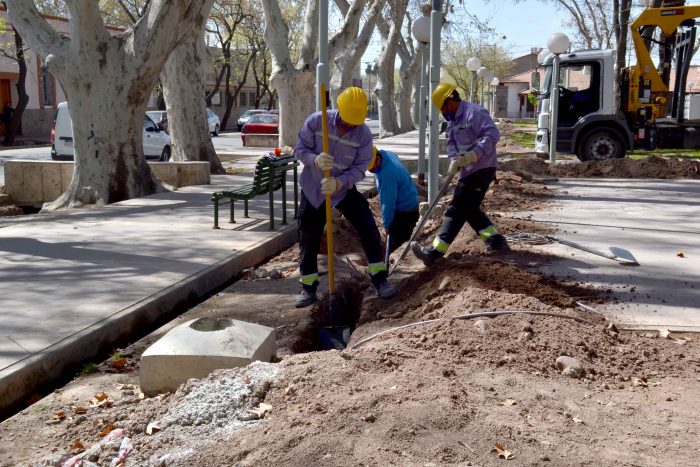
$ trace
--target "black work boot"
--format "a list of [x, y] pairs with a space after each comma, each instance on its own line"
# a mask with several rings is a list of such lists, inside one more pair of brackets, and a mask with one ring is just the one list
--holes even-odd
[[510, 248], [506, 239], [503, 235], [499, 234], [494, 234], [485, 240], [487, 247], [488, 251], [509, 251]]
[[391, 285], [388, 280], [388, 275], [387, 271], [381, 271], [371, 276], [372, 282], [380, 298], [385, 299], [389, 299], [397, 295], [397, 289]]
[[317, 300], [316, 290], [318, 286], [318, 282], [313, 283], [315, 284], [310, 285], [302, 284], [302, 289], [296, 299], [295, 304], [295, 308], [301, 308], [306, 307], [316, 302]]
[[444, 255], [431, 246], [432, 247], [422, 247], [418, 242], [414, 241], [411, 244], [411, 249], [415, 256], [423, 262], [426, 267], [429, 267], [433, 265], [437, 259], [441, 258]]

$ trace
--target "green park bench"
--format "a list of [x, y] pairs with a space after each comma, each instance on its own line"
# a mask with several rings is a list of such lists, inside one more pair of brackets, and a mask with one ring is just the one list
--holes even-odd
[[235, 223], [234, 210], [234, 201], [242, 200], [244, 204], [244, 217], [248, 218], [248, 201], [259, 195], [269, 194], [269, 202], [270, 230], [274, 230], [274, 191], [281, 189], [283, 209], [282, 218], [282, 225], [287, 224], [286, 200], [286, 174], [289, 169], [293, 170], [294, 190], [294, 218], [297, 219], [298, 207], [298, 190], [297, 167], [299, 163], [294, 155], [284, 155], [280, 157], [272, 157], [264, 156], [257, 162], [254, 175], [253, 182], [233, 189], [214, 192], [212, 198], [214, 205], [214, 229], [219, 229], [219, 207], [224, 199], [229, 199], [230, 209], [230, 223]]

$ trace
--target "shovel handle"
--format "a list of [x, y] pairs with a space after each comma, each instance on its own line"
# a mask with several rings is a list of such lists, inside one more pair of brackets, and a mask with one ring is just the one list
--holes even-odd
[[410, 247], [411, 242], [415, 240], [422, 230], [430, 216], [430, 214], [439, 201], [446, 192], [449, 185], [459, 169], [456, 165], [451, 165], [450, 169], [444, 182], [433, 201], [428, 208], [418, 226], [414, 230], [407, 244], [391, 270], [389, 271], [389, 275], [394, 271], [405, 257]]
[[[325, 200], [326, 228], [329, 281], [329, 291], [331, 294], [335, 293], [334, 258], [332, 222], [332, 214], [331, 195], [326, 193]], [[325, 84], [321, 83], [319, 87], [322, 118], [322, 136], [323, 152], [328, 153], [329, 149], [328, 124], [327, 119], [327, 108]], [[324, 170], [324, 177], [331, 177], [330, 170]]]

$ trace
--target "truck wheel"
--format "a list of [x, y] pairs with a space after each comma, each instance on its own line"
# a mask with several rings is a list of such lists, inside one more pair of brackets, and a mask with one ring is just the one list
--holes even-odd
[[165, 162], [169, 161], [171, 155], [171, 151], [169, 146], [165, 146], [162, 151], [162, 153], [158, 161]]
[[608, 130], [594, 130], [585, 136], [579, 147], [577, 155], [581, 161], [599, 161], [617, 158], [625, 158], [625, 147], [623, 143], [615, 133]]

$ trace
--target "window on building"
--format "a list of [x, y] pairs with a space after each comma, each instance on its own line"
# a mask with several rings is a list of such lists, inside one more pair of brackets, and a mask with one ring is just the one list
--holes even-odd
[[243, 92], [241, 92], [239, 96], [239, 104], [241, 107], [245, 107], [248, 105], [247, 100], [247, 93]]
[[47, 66], [41, 65], [41, 80], [42, 102], [43, 106], [48, 107], [55, 107], [54, 96], [55, 96], [54, 87], [55, 83], [53, 77], [49, 72], [46, 67]]
[[251, 106], [255, 105], [256, 99], [256, 93], [254, 92], [249, 92], [248, 95], [249, 95], [248, 99]]

